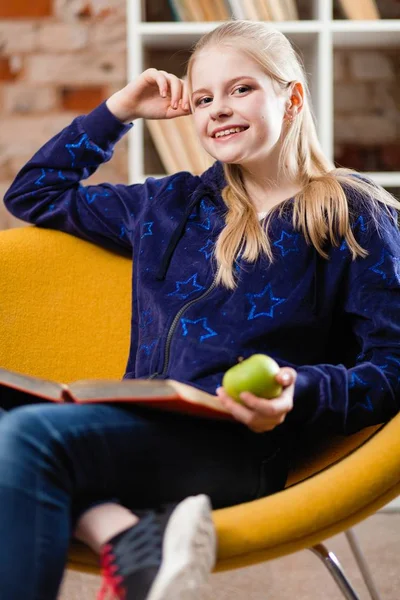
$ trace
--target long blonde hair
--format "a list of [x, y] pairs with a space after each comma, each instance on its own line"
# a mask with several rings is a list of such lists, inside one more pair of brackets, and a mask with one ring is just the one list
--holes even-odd
[[[368, 252], [358, 244], [352, 232], [349, 206], [345, 191], [354, 193], [361, 202], [367, 202], [373, 219], [378, 223], [379, 208], [385, 207], [389, 213], [388, 207], [400, 208], [400, 204], [390, 193], [359, 175], [353, 170], [335, 167], [324, 154], [317, 137], [316, 130], [305, 72], [301, 60], [287, 38], [279, 31], [262, 22], [233, 20], [225, 22], [200, 38], [194, 47], [187, 68], [188, 88], [191, 93], [191, 78], [194, 61], [200, 52], [207, 47], [223, 45], [240, 49], [260, 64], [264, 70], [282, 89], [289, 88], [293, 82], [301, 82], [304, 89], [304, 100], [303, 107], [284, 137], [279, 158], [279, 175], [289, 181], [300, 182], [302, 189], [295, 195], [293, 205], [293, 227], [303, 233], [308, 244], [312, 244], [321, 256], [328, 258], [325, 248], [327, 243], [337, 246], [345, 239], [353, 259], [367, 256]], [[254, 206], [248, 196], [243, 182], [241, 165], [225, 163], [223, 167], [227, 185], [222, 191], [222, 197], [228, 209], [226, 216], [226, 225], [218, 237], [214, 253], [218, 268], [217, 282], [232, 290], [237, 284], [233, 267], [236, 258], [240, 253], [248, 262], [255, 262], [262, 252], [273, 262], [273, 255], [268, 233], [269, 223], [274, 215], [283, 213], [288, 202], [284, 202], [269, 211], [262, 227]]]

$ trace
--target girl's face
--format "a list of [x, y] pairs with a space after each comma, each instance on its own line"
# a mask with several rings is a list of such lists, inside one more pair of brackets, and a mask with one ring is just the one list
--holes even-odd
[[[268, 158], [280, 140], [287, 97], [257, 63], [242, 51], [222, 45], [217, 47], [207, 48], [199, 53], [194, 62], [192, 70], [192, 107], [195, 125], [200, 141], [209, 154], [221, 162], [240, 164], [247, 166], [261, 162]], [[228, 129], [241, 128], [238, 132], [227, 134]]]

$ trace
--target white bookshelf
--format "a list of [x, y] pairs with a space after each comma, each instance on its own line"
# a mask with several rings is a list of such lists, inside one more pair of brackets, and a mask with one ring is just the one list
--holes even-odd
[[[333, 82], [333, 54], [335, 48], [346, 47], [365, 47], [400, 46], [400, 19], [369, 21], [333, 20], [333, 0], [312, 0], [312, 20], [273, 22], [272, 25], [287, 35], [303, 55], [308, 76], [319, 138], [324, 150], [329, 157], [333, 159], [334, 129]], [[177, 22], [145, 22], [145, 0], [127, 0], [128, 22], [127, 30], [128, 44], [128, 76], [130, 80], [136, 78], [145, 68], [144, 57], [146, 49], [164, 49], [172, 52], [179, 49], [189, 48], [198, 40], [200, 36], [216, 27], [219, 23]], [[142, 120], [138, 120], [129, 136], [129, 178], [131, 183], [143, 181], [148, 176], [160, 176], [161, 174], [145, 172], [144, 135], [144, 125]], [[400, 172], [375, 172], [369, 174], [376, 182], [386, 187], [400, 187]]]

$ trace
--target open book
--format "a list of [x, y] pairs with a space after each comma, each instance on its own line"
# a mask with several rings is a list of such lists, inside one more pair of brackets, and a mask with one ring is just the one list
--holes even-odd
[[31, 376], [0, 368], [0, 408], [9, 409], [16, 406], [40, 402], [79, 403], [119, 402], [138, 403], [151, 407], [206, 417], [228, 419], [233, 419], [232, 415], [221, 404], [218, 397], [205, 392], [187, 384], [173, 380], [148, 380], [144, 379], [104, 380], [99, 379], [81, 380], [68, 384], [60, 383]]

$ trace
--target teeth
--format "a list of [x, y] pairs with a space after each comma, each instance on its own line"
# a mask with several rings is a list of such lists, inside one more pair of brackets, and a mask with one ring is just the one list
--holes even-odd
[[245, 130], [245, 128], [243, 127], [238, 127], [234, 128], [228, 129], [221, 131], [217, 132], [215, 135], [216, 138], [231, 134], [232, 133], [237, 133]]

